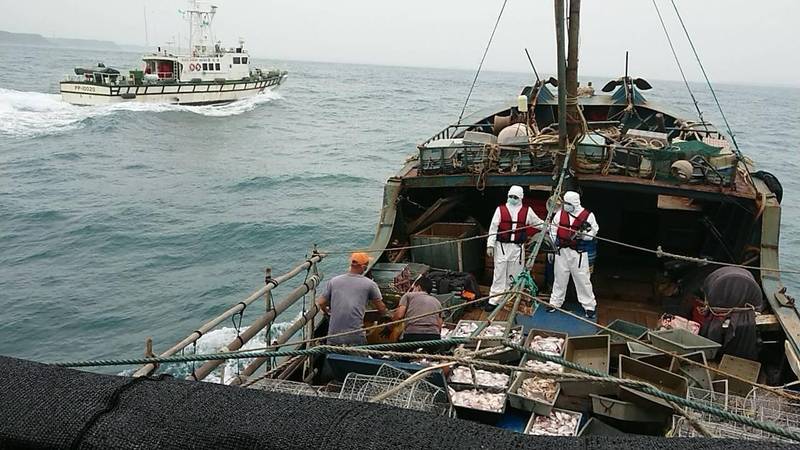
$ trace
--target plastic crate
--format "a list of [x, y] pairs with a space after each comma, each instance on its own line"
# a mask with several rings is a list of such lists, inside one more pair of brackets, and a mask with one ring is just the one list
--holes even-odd
[[631, 358], [638, 359], [648, 356], [661, 354], [661, 353], [644, 345], [637, 342], [629, 341], [627, 344], [628, 353]]
[[707, 360], [713, 360], [716, 355], [717, 351], [721, 348], [721, 344], [683, 329], [668, 329], [670, 330], [652, 331], [649, 332], [650, 341], [653, 345], [664, 350], [682, 355], [699, 351], [703, 351]]
[[[643, 381], [649, 383], [664, 392], [685, 398], [688, 390], [688, 382], [686, 378], [675, 374], [667, 370], [659, 368], [632, 358], [621, 355], [619, 359], [619, 378]], [[634, 402], [646, 407], [661, 406], [671, 411], [671, 405], [665, 400], [626, 386], [620, 386], [620, 399]]]
[[[508, 391], [508, 401], [511, 406], [518, 409], [532, 412], [539, 415], [549, 415], [551, 412], [558, 398], [561, 388], [559, 383], [556, 383], [556, 392], [551, 403], [543, 399], [539, 399], [527, 397], [519, 394], [518, 391], [522, 384], [527, 379], [538, 376], [546, 379], [550, 379], [541, 375], [533, 374], [529, 372], [521, 372], [515, 378]], [[553, 373], [553, 379], [558, 378], [558, 373]]]
[[592, 413], [623, 421], [634, 422], [661, 422], [666, 420], [670, 415], [651, 410], [632, 402], [594, 394], [590, 394], [592, 401]]
[[[609, 374], [610, 362], [610, 339], [608, 335], [593, 335], [587, 336], [571, 337], [567, 339], [564, 351], [564, 359], [605, 374]], [[575, 397], [587, 397], [591, 394], [610, 394], [616, 392], [617, 388], [615, 384], [608, 382], [580, 380], [562, 380], [561, 389], [564, 394]], [[582, 373], [573, 369], [565, 368], [565, 372]]]
[[[697, 387], [709, 391], [713, 389], [712, 384], [713, 379], [709, 370], [705, 367], [682, 361], [674, 357], [670, 366], [670, 371], [679, 375], [686, 377], [690, 386]], [[682, 355], [686, 358], [699, 363], [705, 366], [707, 363], [704, 352], [700, 351], [684, 355]]]
[[[580, 425], [583, 417], [582, 413], [577, 412], [573, 411], [554, 408], [550, 414], [557, 412], [555, 411], [566, 413], [572, 415], [577, 416], [576, 426], [571, 432], [571, 433], [564, 436], [577, 436]], [[530, 419], [525, 429], [525, 434], [532, 434], [531, 431], [534, 426], [537, 414], [532, 414]]]
[[[759, 362], [737, 357], [726, 354], [722, 356], [718, 369], [724, 372], [752, 382], [756, 382], [758, 378], [761, 367], [761, 363]], [[732, 378], [728, 378], [728, 389], [731, 394], [738, 395], [743, 397], [749, 395], [753, 387], [752, 385]], [[717, 374], [717, 378], [725, 378], [721, 375]]]
[[[588, 336], [569, 337], [566, 341], [564, 352], [564, 358], [579, 365], [593, 369], [606, 374], [610, 373], [609, 372], [610, 339], [608, 335], [594, 335]], [[567, 369], [568, 372], [578, 373], [578, 371]]]

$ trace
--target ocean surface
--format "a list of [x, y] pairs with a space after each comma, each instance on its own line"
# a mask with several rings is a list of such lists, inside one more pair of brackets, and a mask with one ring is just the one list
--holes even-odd
[[[42, 361], [141, 356], [146, 336], [152, 336], [156, 352], [163, 350], [263, 285], [263, 269], [270, 266], [277, 275], [302, 262], [314, 244], [325, 250], [358, 248], [369, 243], [376, 228], [384, 181], [399, 169], [420, 143], [458, 117], [474, 73], [468, 71], [277, 61], [256, 61], [259, 66], [289, 70], [289, 79], [277, 92], [219, 107], [124, 104], [119, 106], [79, 107], [61, 102], [57, 82], [75, 66], [98, 63], [123, 68], [139, 67], [138, 54], [6, 46], [0, 48], [0, 229], [0, 354]], [[720, 85], [715, 87], [742, 150], [756, 161], [758, 168], [777, 174], [785, 187], [781, 250], [783, 267], [800, 269], [800, 214], [799, 210], [800, 88]], [[467, 112], [512, 102], [532, 76], [522, 73], [484, 72], [475, 89]], [[645, 94], [692, 118], [696, 115], [683, 83], [650, 81], [656, 88]], [[236, 336], [232, 322], [201, 339], [197, 352], [212, 352]], [[704, 85], [694, 84], [706, 118], [722, 127], [722, 122]], [[328, 259], [321, 266], [327, 278], [345, 270], [346, 260], [341, 256]], [[258, 301], [244, 315], [245, 326], [264, 310]], [[787, 275], [783, 281], [797, 294], [799, 277]], [[301, 311], [299, 304], [281, 318], [287, 323]], [[581, 78], [601, 87], [609, 77]], [[124, 368], [105, 368], [98, 371], [121, 372]], [[177, 375], [188, 368], [172, 367]]]

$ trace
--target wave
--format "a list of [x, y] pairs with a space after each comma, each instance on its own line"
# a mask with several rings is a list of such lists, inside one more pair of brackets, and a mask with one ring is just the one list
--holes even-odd
[[0, 88], [0, 136], [23, 138], [36, 137], [62, 133], [82, 128], [89, 120], [126, 112], [141, 112], [154, 113], [177, 112], [191, 113], [209, 117], [225, 117], [239, 115], [256, 109], [260, 105], [281, 98], [280, 94], [270, 91], [251, 97], [223, 105], [192, 106], [165, 104], [154, 104], [130, 102], [99, 106], [78, 106], [62, 101], [60, 95], [37, 92], [29, 92]]
[[[209, 354], [221, 351], [228, 344], [236, 339], [237, 333], [236, 329], [232, 327], [224, 327], [210, 331], [198, 339], [196, 347], [190, 346], [185, 349], [184, 354], [189, 356], [193, 353], [202, 354]], [[224, 375], [226, 384], [230, 383], [253, 359], [231, 359], [224, 363]], [[165, 365], [165, 372], [177, 378], [184, 378], [190, 375], [192, 370], [192, 363], [174, 364]], [[266, 347], [266, 333], [263, 329], [240, 349], [245, 350], [254, 350]], [[271, 330], [271, 338], [275, 339], [300, 317], [300, 313], [290, 321], [274, 323]], [[221, 384], [222, 369], [218, 368], [202, 380], [206, 382]], [[119, 375], [130, 376], [137, 369], [129, 369], [119, 373]], [[194, 364], [195, 369], [200, 367], [204, 362], [198, 362]], [[244, 326], [239, 331], [243, 332], [248, 328]], [[300, 336], [300, 332], [295, 336]]]
[[306, 172], [298, 175], [285, 175], [255, 176], [239, 182], [227, 187], [228, 191], [234, 193], [246, 191], [257, 191], [267, 189], [285, 188], [294, 186], [302, 188], [306, 188], [310, 185], [317, 185], [321, 187], [352, 186], [380, 184], [382, 181], [354, 175], [333, 173], [327, 174], [321, 174]]

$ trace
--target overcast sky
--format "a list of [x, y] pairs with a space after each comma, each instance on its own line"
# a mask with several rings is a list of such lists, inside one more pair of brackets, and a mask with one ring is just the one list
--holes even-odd
[[[216, 0], [219, 10], [215, 22], [216, 37], [230, 47], [242, 36], [253, 55], [265, 58], [470, 69], [476, 68], [503, 0]], [[800, 30], [800, 0], [676, 0], [712, 81], [800, 85]], [[149, 41], [153, 47], [179, 36], [185, 41], [188, 27], [177, 12], [188, 4], [183, 0], [132, 0], [124, 1], [69, 0], [1, 0], [0, 30], [37, 33], [48, 36], [113, 40], [125, 44], [145, 44], [144, 9], [147, 9]], [[580, 72], [585, 75], [621, 75], [625, 50], [631, 51], [631, 73], [651, 79], [680, 79], [651, 0], [584, 0], [581, 21]], [[555, 73], [555, 49], [553, 0], [510, 0], [485, 65], [488, 70], [529, 71], [523, 48], [528, 46], [540, 71]], [[701, 76], [669, 0], [657, 0], [690, 79], [699, 80]]]

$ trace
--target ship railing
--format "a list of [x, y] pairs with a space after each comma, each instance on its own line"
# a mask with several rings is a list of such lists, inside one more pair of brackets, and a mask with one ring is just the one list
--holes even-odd
[[[733, 153], [720, 148], [718, 135], [702, 135], [698, 142], [664, 143], [658, 146], [596, 143], [578, 144], [575, 169], [578, 173], [620, 175], [629, 177], [661, 180], [676, 179], [673, 170], [673, 163], [680, 160], [686, 161], [691, 169], [681, 180], [694, 184], [721, 186], [731, 185], [735, 181], [738, 165], [738, 161]], [[418, 146], [418, 175], [447, 175], [489, 173], [552, 173], [557, 157], [558, 147], [544, 143], [528, 143], [523, 137], [523, 142], [503, 144], [453, 141], [439, 142], [449, 137], [455, 128], [447, 128], [427, 142]]]
[[427, 140], [422, 144], [423, 146], [428, 144], [431, 142], [442, 139], [449, 139], [458, 134], [458, 131], [465, 128], [471, 128], [477, 126], [474, 124], [452, 124], [447, 127]]
[[[314, 334], [315, 318], [319, 310], [314, 301], [317, 289], [323, 277], [318, 265], [325, 255], [315, 251], [310, 258], [284, 274], [273, 278], [270, 267], [266, 270], [265, 285], [240, 302], [232, 306], [218, 316], [203, 324], [189, 335], [159, 355], [163, 357], [175, 355], [191, 346], [196, 346], [198, 340], [227, 320], [234, 320], [234, 326], [238, 315], [237, 336], [219, 352], [233, 352], [239, 350], [262, 331], [270, 331], [273, 324], [278, 317], [301, 299], [311, 299], [310, 304], [304, 304], [304, 313], [294, 320], [289, 327], [271, 342], [267, 341], [265, 345], [281, 345], [287, 343], [298, 331], [303, 330], [303, 335], [309, 338]], [[264, 300], [265, 312], [257, 317], [248, 327], [240, 329], [241, 319], [247, 307], [260, 299]], [[189, 379], [202, 380], [227, 360], [208, 361], [190, 374]], [[279, 286], [301, 275], [305, 275], [302, 283], [288, 293], [278, 301], [273, 301], [273, 291]], [[247, 365], [230, 384], [238, 384], [254, 373], [266, 362], [268, 358], [256, 358]], [[157, 369], [156, 365], [151, 363], [143, 366], [136, 371], [133, 376], [138, 377], [150, 375]], [[267, 339], [271, 339], [271, 333], [267, 332]], [[220, 378], [224, 384], [225, 379], [224, 374]]]
[[502, 145], [474, 143], [452, 143], [446, 146], [430, 146], [430, 142], [418, 146], [419, 154], [418, 162], [420, 175], [447, 175], [465, 173], [477, 173], [481, 171], [498, 172], [552, 172], [555, 162], [555, 153], [542, 144], [516, 143]]

